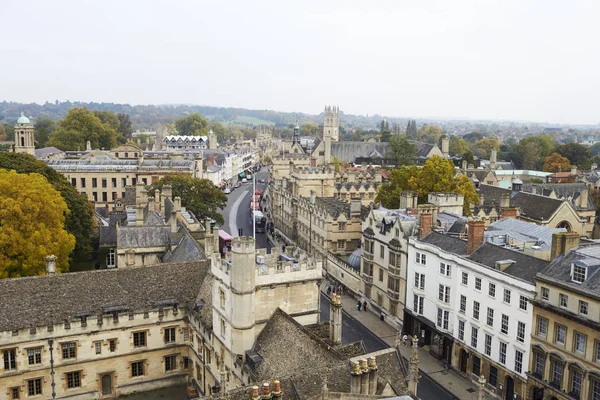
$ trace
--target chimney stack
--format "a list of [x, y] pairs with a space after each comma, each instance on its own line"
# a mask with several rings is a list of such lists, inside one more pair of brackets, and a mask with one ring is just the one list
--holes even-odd
[[510, 200], [511, 198], [510, 193], [502, 193], [500, 203], [500, 208], [502, 209], [511, 207], [510, 206]]
[[350, 387], [351, 394], [360, 394], [361, 384], [361, 376], [362, 372], [358, 361], [353, 362], [353, 367], [351, 373], [351, 389]]
[[367, 395], [369, 390], [369, 372], [368, 363], [366, 359], [364, 359], [360, 361], [361, 371], [361, 378], [360, 393], [363, 394]]
[[481, 220], [468, 220], [468, 229], [467, 236], [468, 240], [467, 245], [467, 254], [472, 254], [478, 247], [482, 245], [484, 240], [485, 222]]
[[174, 207], [176, 212], [179, 213], [181, 212], [181, 198], [178, 196], [177, 195], [174, 199]]
[[570, 231], [572, 232], [560, 232], [552, 234], [551, 260], [553, 260], [560, 256], [565, 254], [569, 252], [570, 250], [579, 246], [579, 233]]
[[378, 368], [376, 364], [376, 357], [372, 357], [368, 359], [369, 373], [369, 395], [376, 395], [377, 387], [377, 372]]
[[91, 145], [91, 141], [88, 140], [86, 143], [86, 151], [90, 151], [92, 150]]
[[171, 212], [170, 219], [171, 233], [176, 233], [178, 229], [177, 224], [177, 214], [174, 210], [172, 211]]
[[419, 238], [423, 237], [430, 233], [432, 229], [433, 219], [433, 215], [431, 211], [428, 207], [420, 207], [420, 227]]
[[149, 197], [148, 200], [148, 212], [152, 212], [155, 211], [155, 206], [154, 197]]
[[315, 204], [316, 196], [315, 198], [315, 193], [312, 189], [310, 192], [310, 203], [314, 205]]
[[465, 171], [467, 170], [467, 162], [468, 161], [464, 160], [462, 162], [462, 170]]
[[584, 208], [584, 209], [588, 207], [588, 191], [589, 190], [585, 189], [581, 191], [579, 197], [579, 207]]
[[49, 275], [55, 275], [57, 272], [56, 263], [56, 259], [57, 257], [53, 255], [48, 255], [46, 258], [46, 274]]
[[162, 188], [162, 202], [163, 200], [162, 209], [165, 210], [166, 210], [166, 200], [167, 198], [170, 199], [172, 198], [172, 186], [170, 185], [164, 185]]
[[144, 224], [144, 206], [140, 204], [136, 206], [136, 226], [143, 226]]
[[442, 142], [441, 141], [442, 150], [441, 148], [443, 158], [446, 159], [448, 158], [449, 154], [449, 138], [447, 135], [443, 135], [441, 140]]
[[573, 166], [572, 165], [570, 174], [574, 176], [577, 175], [577, 166]]
[[330, 318], [329, 325], [330, 341], [335, 345], [342, 343], [342, 309], [341, 296], [333, 292], [331, 296], [330, 307]]
[[156, 189], [155, 192], [155, 211], [162, 213], [162, 209], [161, 205], [162, 205], [161, 193], [159, 189]]
[[506, 218], [510, 218], [517, 219], [518, 215], [518, 211], [517, 208], [505, 208], [501, 209], [501, 217], [502, 219]]
[[496, 163], [497, 159], [497, 151], [494, 147], [492, 150], [491, 148], [490, 163], [490, 168], [491, 170], [495, 170]]

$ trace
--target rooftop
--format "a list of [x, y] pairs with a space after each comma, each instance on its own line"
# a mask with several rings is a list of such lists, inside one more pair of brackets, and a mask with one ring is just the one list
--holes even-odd
[[463, 240], [444, 234], [432, 231], [418, 241], [425, 243], [433, 245], [441, 249], [441, 250], [459, 255], [467, 255], [467, 242]]

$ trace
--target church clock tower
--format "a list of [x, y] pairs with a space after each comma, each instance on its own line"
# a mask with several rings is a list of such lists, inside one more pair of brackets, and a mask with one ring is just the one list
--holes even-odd
[[30, 155], [35, 156], [34, 131], [33, 125], [28, 118], [22, 112], [14, 128], [15, 143], [14, 150], [15, 153], [25, 153]]

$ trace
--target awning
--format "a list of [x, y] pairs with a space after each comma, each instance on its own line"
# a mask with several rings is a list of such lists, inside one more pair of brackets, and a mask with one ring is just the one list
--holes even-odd
[[246, 176], [245, 172], [241, 172], [239, 175], [239, 178], [242, 179], [246, 177]]

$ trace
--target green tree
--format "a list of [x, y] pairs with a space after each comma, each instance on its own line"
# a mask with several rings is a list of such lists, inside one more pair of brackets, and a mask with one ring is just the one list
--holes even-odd
[[443, 135], [443, 130], [439, 126], [433, 125], [429, 125], [420, 129], [418, 133], [418, 137], [420, 141], [422, 141], [433, 144], [438, 144], [442, 135]]
[[129, 114], [123, 113], [118, 113], [117, 118], [119, 122], [119, 126], [117, 130], [119, 134], [123, 137], [127, 139], [132, 137], [133, 130], [132, 127], [132, 122], [131, 122]]
[[319, 126], [310, 122], [309, 122], [302, 124], [300, 131], [301, 134], [307, 136], [316, 136], [320, 133], [321, 129]]
[[416, 126], [416, 121], [414, 120], [409, 120], [406, 131], [406, 137], [411, 140], [417, 140], [418, 138], [418, 134]]
[[70, 150], [85, 149], [88, 140], [93, 148], [101, 148], [110, 149], [116, 146], [117, 142], [117, 131], [111, 126], [112, 122], [103, 123], [101, 119], [91, 111], [86, 108], [72, 107], [63, 120], [59, 121], [59, 128], [51, 134], [47, 145], [56, 147], [62, 150]]
[[207, 120], [198, 113], [194, 113], [184, 117], [180, 118], [175, 121], [175, 126], [177, 131], [179, 135], [194, 136], [202, 136], [208, 134], [208, 124]]
[[6, 135], [6, 131], [3, 125], [0, 125], [0, 141], [6, 141], [7, 139]]
[[412, 165], [414, 162], [414, 157], [417, 151], [416, 146], [407, 139], [405, 135], [393, 135], [390, 139], [390, 150], [386, 157], [386, 158], [393, 159], [396, 165], [396, 166], [407, 165]]
[[553, 172], [568, 171], [570, 168], [570, 161], [556, 152], [552, 153], [552, 154], [545, 158], [544, 163], [543, 170], [547, 172]]
[[100, 111], [96, 110], [92, 112], [100, 119], [100, 120], [103, 124], [107, 125], [111, 128], [116, 131], [118, 131], [120, 126], [120, 122], [116, 114], [113, 113], [109, 111]]
[[400, 193], [403, 191], [412, 191], [418, 194], [419, 202], [423, 203], [427, 202], [429, 193], [434, 192], [445, 192], [460, 193], [464, 195], [464, 203], [463, 212], [465, 216], [470, 216], [470, 205], [480, 201], [474, 187], [468, 178], [464, 176], [456, 177], [454, 165], [451, 161], [438, 157], [433, 157], [426, 161], [425, 165], [420, 169], [414, 166], [404, 166], [391, 171], [390, 183], [384, 184], [379, 187], [376, 201], [380, 202], [386, 208], [399, 208]]
[[537, 169], [540, 161], [540, 151], [537, 143], [533, 141], [528, 143], [520, 146], [521, 161], [522, 169], [533, 170]]
[[574, 165], [581, 169], [589, 169], [591, 165], [592, 161], [592, 156], [590, 148], [586, 146], [576, 143], [569, 143], [556, 147], [556, 152], [565, 157]]
[[500, 142], [496, 139], [490, 138], [484, 138], [474, 143], [473, 148], [476, 149], [479, 156], [489, 158], [492, 150], [493, 149], [499, 150], [500, 146]]
[[590, 149], [591, 151], [592, 156], [599, 156], [600, 154], [600, 142], [597, 142], [593, 144]]
[[220, 123], [218, 122], [212, 122], [209, 127], [209, 130], [212, 130], [213, 132], [217, 137], [217, 141], [221, 143], [224, 141], [226, 136], [227, 132], [226, 128]]
[[64, 229], [65, 216], [68, 212], [68, 208], [60, 193], [51, 186], [44, 177], [38, 174], [19, 174], [15, 171], [0, 169], [0, 176], [0, 242], [0, 278], [7, 278], [37, 275], [42, 274], [45, 270], [45, 257], [54, 254], [57, 258], [57, 270], [67, 271], [69, 255], [75, 246], [75, 238]]
[[468, 151], [469, 151], [468, 143], [466, 141], [455, 136], [451, 137], [451, 141], [449, 149], [450, 153], [458, 156], [462, 156]]
[[544, 159], [554, 151], [555, 147], [555, 141], [553, 137], [549, 135], [539, 135], [535, 136], [529, 136], [521, 140], [518, 144], [522, 147], [530, 143], [535, 143], [538, 151], [538, 158]]
[[94, 211], [85, 194], [80, 194], [67, 180], [64, 176], [44, 163], [29, 155], [13, 153], [0, 153], [0, 168], [14, 170], [18, 173], [37, 173], [45, 177], [50, 184], [60, 193], [67, 205], [70, 212], [66, 214], [65, 229], [76, 238], [75, 248], [73, 254], [74, 257], [83, 257], [88, 255], [91, 250], [91, 238], [94, 225]]
[[150, 193], [157, 189], [162, 189], [162, 185], [171, 185], [173, 196], [177, 196], [181, 197], [183, 206], [192, 211], [197, 218], [201, 220], [205, 218], [213, 218], [220, 224], [224, 224], [223, 216], [219, 213], [219, 209], [224, 209], [227, 203], [227, 197], [222, 190], [215, 188], [211, 180], [195, 178], [187, 174], [171, 174], [165, 176], [150, 188]]
[[45, 147], [45, 146], [49, 139], [50, 134], [51, 134], [57, 129], [55, 121], [48, 118], [38, 118], [35, 123], [34, 128], [35, 139], [39, 147]]

